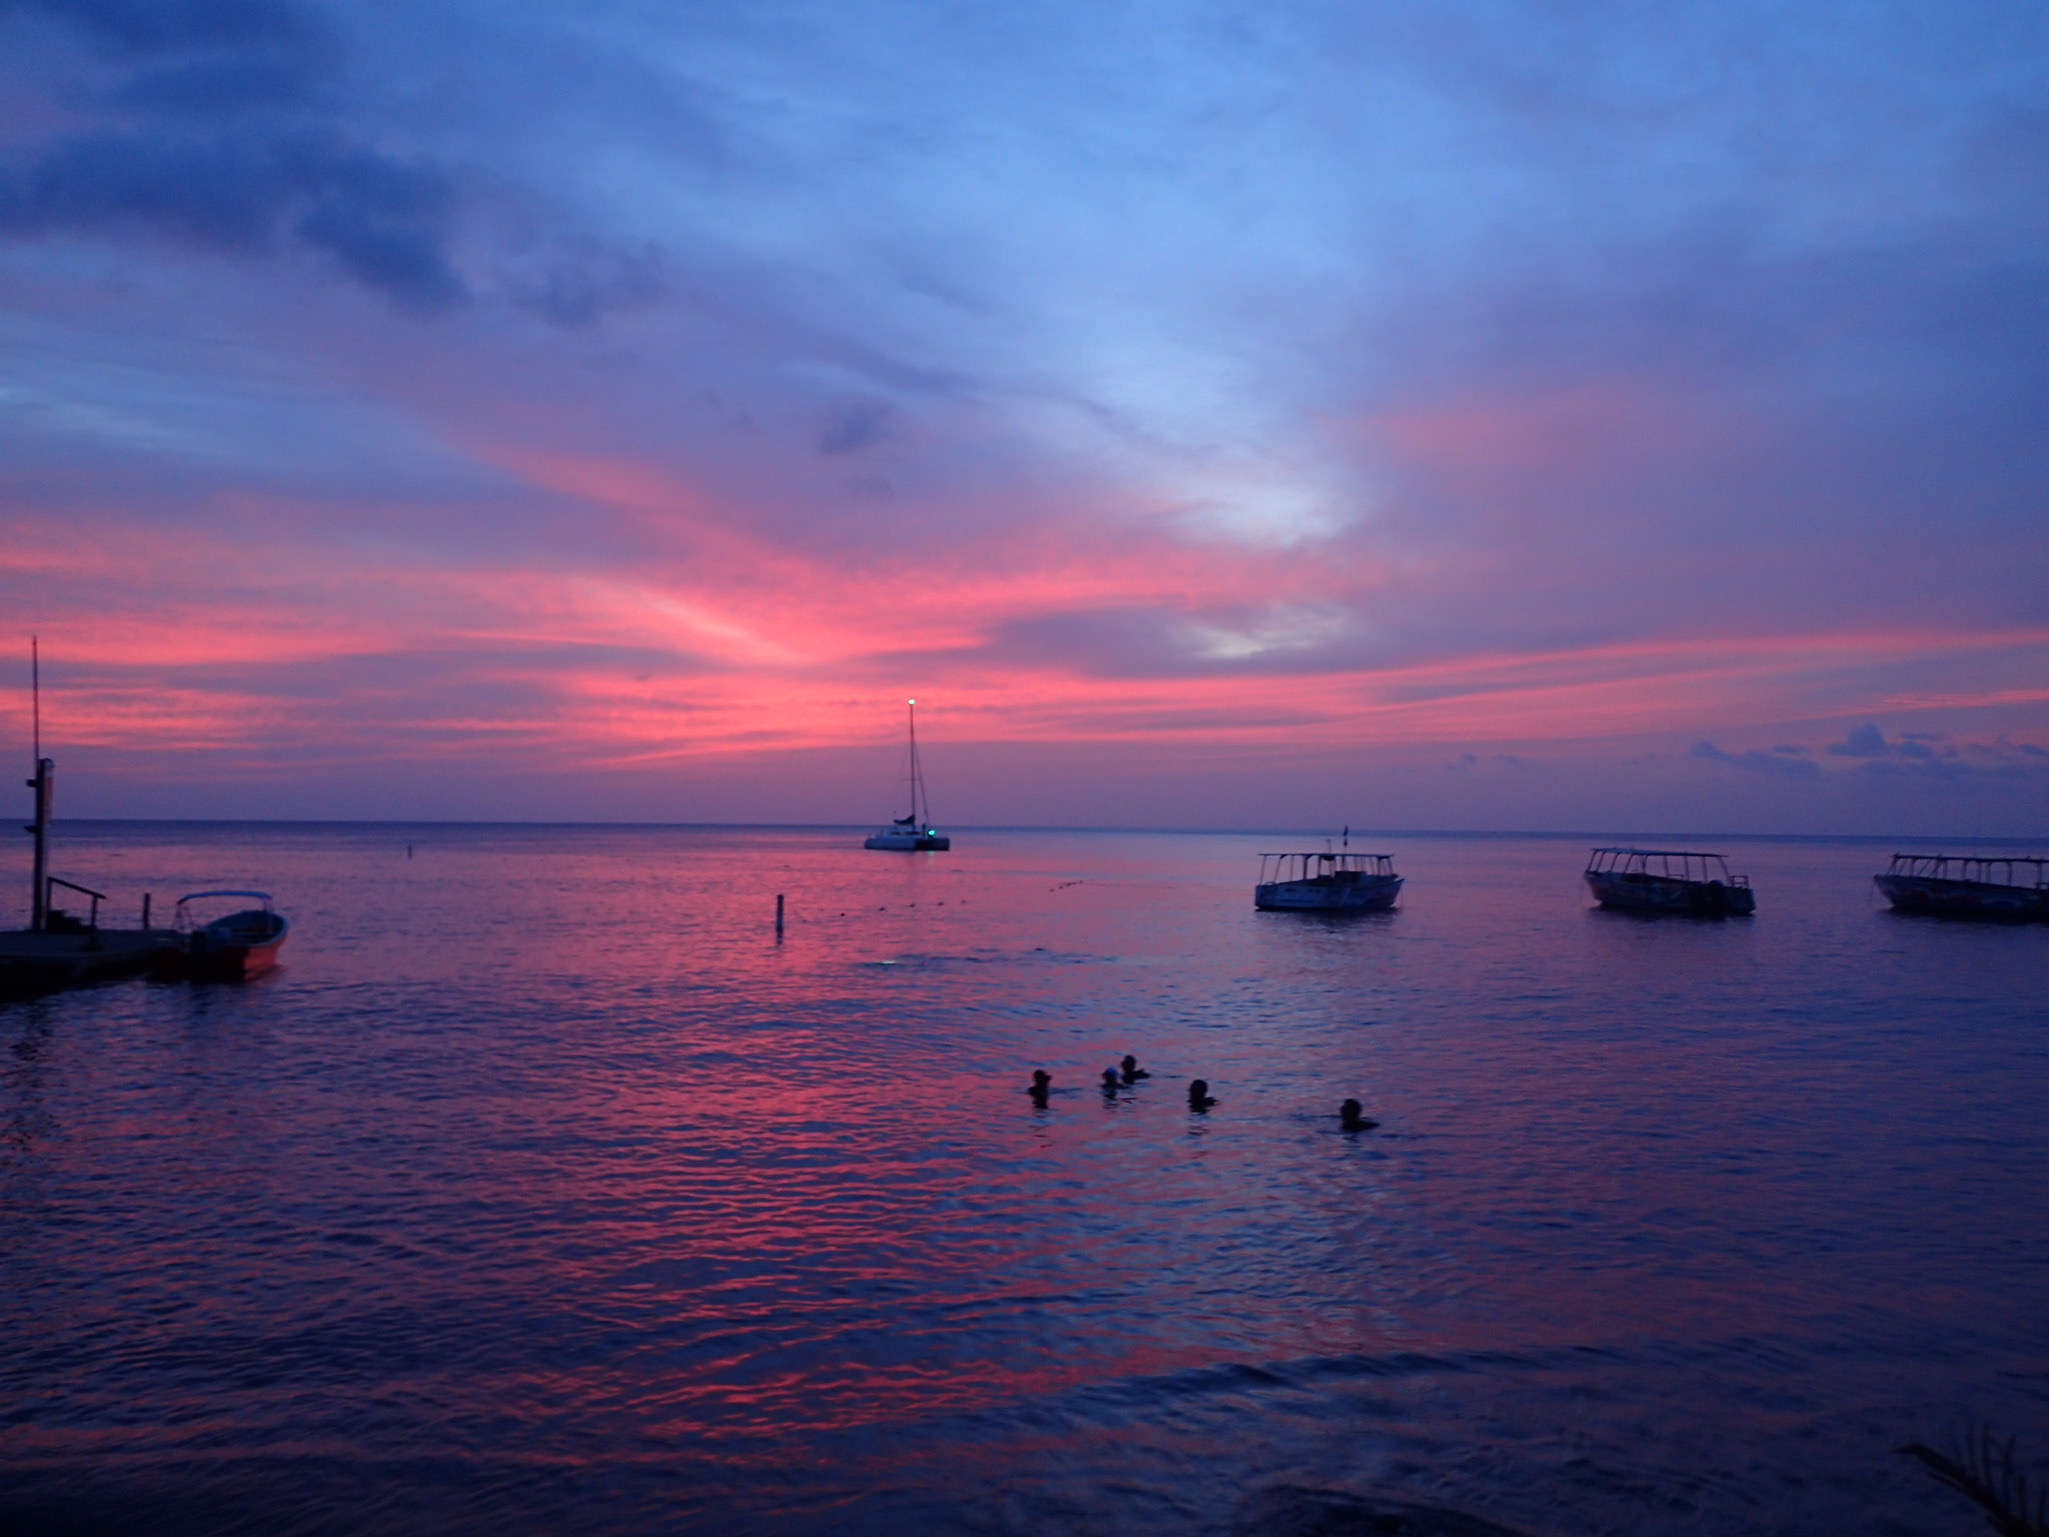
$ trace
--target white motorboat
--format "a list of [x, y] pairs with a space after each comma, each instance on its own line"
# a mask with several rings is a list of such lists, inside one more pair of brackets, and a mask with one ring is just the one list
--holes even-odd
[[863, 847], [872, 850], [903, 851], [944, 851], [950, 849], [950, 838], [931, 826], [915, 732], [915, 699], [909, 701], [909, 767], [910, 807], [908, 816], [895, 819], [865, 839]]
[[[174, 953], [173, 969], [199, 978], [241, 980], [259, 975], [273, 968], [288, 931], [287, 919], [274, 911], [272, 898], [265, 892], [245, 890], [211, 890], [194, 893], [178, 899], [174, 927], [182, 937], [182, 947]], [[221, 899], [260, 903], [259, 907], [242, 907], [207, 920], [204, 905]]]
[[1288, 852], [1262, 854], [1260, 877], [1255, 889], [1255, 908], [1262, 910], [1313, 911], [1317, 912], [1386, 910], [1394, 907], [1404, 879], [1394, 871], [1391, 854]]

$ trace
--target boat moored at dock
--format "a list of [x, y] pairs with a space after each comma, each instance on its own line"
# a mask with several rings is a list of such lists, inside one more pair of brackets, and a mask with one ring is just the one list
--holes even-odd
[[1610, 847], [1592, 849], [1584, 877], [1596, 901], [1603, 907], [1645, 912], [1705, 916], [1744, 916], [1755, 912], [1755, 899], [1746, 876], [1731, 875], [1723, 855], [1699, 852]]
[[[242, 980], [263, 974], [276, 966], [278, 952], [288, 933], [288, 921], [274, 910], [272, 897], [265, 892], [246, 890], [211, 890], [189, 894], [178, 901], [173, 925], [180, 942], [167, 958], [168, 969], [200, 980]], [[221, 900], [260, 903], [258, 907], [242, 907], [207, 920], [205, 904]]]
[[1896, 911], [2008, 922], [2049, 921], [2049, 858], [2017, 856], [1955, 856], [1894, 853], [1887, 871], [1873, 877], [1875, 885]]
[[1255, 890], [1255, 907], [1260, 910], [1329, 912], [1344, 911], [1362, 912], [1392, 909], [1404, 882], [1394, 870], [1390, 854], [1288, 852], [1262, 854], [1260, 875]]

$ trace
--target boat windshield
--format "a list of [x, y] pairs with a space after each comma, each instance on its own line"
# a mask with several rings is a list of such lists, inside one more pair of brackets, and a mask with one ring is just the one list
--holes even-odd
[[1888, 871], [1889, 875], [2015, 887], [2024, 889], [2049, 890], [2049, 858], [2020, 856], [1972, 857], [1894, 853]]
[[1592, 849], [1586, 874], [1607, 874], [1695, 882], [1716, 882], [1732, 886], [1748, 886], [1747, 877], [1731, 875], [1723, 855], [1693, 851], [1649, 850], [1630, 847], [1612, 847]]

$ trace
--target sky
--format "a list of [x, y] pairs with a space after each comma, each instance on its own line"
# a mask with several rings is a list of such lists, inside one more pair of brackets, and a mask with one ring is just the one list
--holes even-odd
[[[905, 700], [916, 696], [935, 816], [952, 824], [1702, 830], [2049, 838], [2049, 24], [2039, 4], [1347, 0], [656, 4], [633, 0], [0, 0], [0, 650], [0, 684], [26, 685], [28, 636], [41, 638], [46, 739], [68, 815], [862, 822], [897, 811]], [[26, 688], [0, 700], [0, 750], [29, 758]]]

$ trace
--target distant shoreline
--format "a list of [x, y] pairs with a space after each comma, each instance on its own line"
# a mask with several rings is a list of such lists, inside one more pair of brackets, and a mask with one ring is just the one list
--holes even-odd
[[[1600, 843], [1643, 841], [1887, 846], [1912, 844], [2015, 849], [2049, 845], [2049, 835], [1823, 834], [1653, 830], [1480, 830], [1353, 828], [1350, 835], [1354, 847], [1377, 839], [1500, 840]], [[321, 819], [317, 818], [57, 818], [52, 828], [78, 830], [153, 827], [294, 829], [461, 829], [465, 831], [571, 829], [626, 831], [815, 832], [860, 833], [873, 823], [818, 823]], [[1330, 828], [1085, 826], [948, 823], [948, 831], [969, 834], [1048, 834], [1122, 836], [1212, 836], [1284, 838], [1315, 841], [1333, 837]]]

